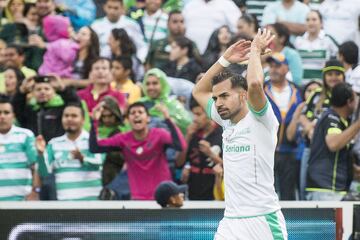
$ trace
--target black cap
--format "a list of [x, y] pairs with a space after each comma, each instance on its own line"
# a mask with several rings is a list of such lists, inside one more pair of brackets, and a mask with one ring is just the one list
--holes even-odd
[[34, 79], [35, 83], [50, 83], [53, 77], [49, 76], [35, 76]]
[[166, 207], [169, 199], [172, 196], [176, 195], [180, 193], [185, 193], [188, 187], [186, 186], [188, 185], [178, 185], [175, 183], [171, 181], [162, 181], [158, 186], [155, 192], [155, 199], [159, 205], [163, 206], [161, 207]]

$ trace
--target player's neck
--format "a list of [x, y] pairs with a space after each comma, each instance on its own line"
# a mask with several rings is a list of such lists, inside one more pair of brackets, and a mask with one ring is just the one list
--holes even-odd
[[245, 118], [245, 117], [247, 114], [249, 110], [246, 104], [244, 106], [234, 117], [230, 119], [231, 123], [236, 124], [244, 118]]

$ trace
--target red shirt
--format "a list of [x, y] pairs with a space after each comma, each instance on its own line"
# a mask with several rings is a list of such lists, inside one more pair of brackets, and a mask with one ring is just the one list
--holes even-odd
[[77, 93], [80, 98], [86, 102], [89, 112], [90, 113], [91, 113], [93, 108], [101, 101], [103, 97], [109, 95], [115, 98], [118, 102], [121, 109], [123, 111], [126, 107], [126, 98], [124, 94], [117, 91], [112, 90], [109, 83], [108, 90], [100, 94], [96, 94], [92, 92], [93, 90], [93, 83], [86, 88], [79, 91]]

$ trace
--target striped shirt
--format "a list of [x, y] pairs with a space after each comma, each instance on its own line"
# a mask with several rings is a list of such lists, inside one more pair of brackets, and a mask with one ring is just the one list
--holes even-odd
[[337, 44], [333, 38], [328, 35], [322, 30], [319, 34], [318, 39], [311, 41], [308, 39], [310, 35], [306, 32], [302, 37], [297, 37], [294, 44], [300, 55], [302, 60], [304, 72], [304, 83], [313, 79], [322, 79], [322, 70], [325, 66], [325, 62], [332, 57], [336, 57], [338, 50]]
[[145, 40], [148, 43], [152, 42], [156, 40], [162, 39], [167, 37], [168, 28], [167, 30], [167, 28], [168, 14], [159, 9], [157, 12], [152, 15], [148, 15], [147, 11], [144, 11], [143, 22], [144, 26]]
[[256, 16], [258, 21], [260, 25], [261, 21], [264, 9], [267, 5], [267, 4], [275, 1], [277, 0], [247, 0], [246, 3], [247, 8], [247, 12]]
[[26, 196], [31, 193], [32, 185], [32, 175], [30, 167], [37, 162], [37, 152], [35, 148], [35, 139], [34, 135], [30, 130], [14, 126], [12, 126], [9, 132], [5, 134], [0, 134], [0, 200], [9, 201], [20, 200], [24, 200]]
[[[51, 139], [48, 144], [46, 152], [43, 159], [48, 173], [54, 171], [56, 182], [57, 196], [58, 200], [96, 200], [101, 190], [102, 185], [101, 178], [101, 168], [103, 161], [103, 156], [100, 154], [92, 154], [89, 150], [89, 132], [83, 131], [79, 137], [74, 141], [70, 140], [66, 135]], [[71, 152], [77, 148], [84, 157], [83, 164], [77, 159], [73, 159]]]

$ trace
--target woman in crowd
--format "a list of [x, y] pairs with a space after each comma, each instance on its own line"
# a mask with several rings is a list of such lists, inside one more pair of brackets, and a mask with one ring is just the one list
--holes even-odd
[[112, 55], [112, 58], [123, 56], [131, 58], [133, 63], [133, 68], [132, 68], [134, 76], [131, 78], [137, 81], [142, 81], [142, 79], [144, 75], [144, 68], [141, 63], [141, 62], [136, 56], [136, 47], [132, 40], [124, 29], [120, 28], [116, 28], [111, 31], [111, 33], [109, 37], [108, 43], [110, 47]]
[[13, 67], [9, 67], [5, 69], [4, 73], [5, 85], [5, 89], [6, 95], [8, 95], [11, 99], [15, 95], [18, 90], [18, 89], [25, 77], [23, 73], [17, 68]]
[[207, 48], [203, 56], [202, 55], [203, 63], [203, 68], [205, 71], [211, 67], [223, 54], [225, 51], [230, 45], [232, 37], [232, 34], [228, 26], [223, 26], [213, 32], [209, 40]]
[[98, 58], [99, 56], [100, 49], [98, 36], [91, 27], [85, 26], [80, 29], [76, 36], [76, 39], [79, 45], [79, 51], [74, 65], [73, 76], [74, 79], [88, 79], [91, 68], [91, 64], [93, 60]]
[[239, 19], [237, 23], [237, 29], [238, 31], [236, 35], [239, 37], [245, 38], [248, 39], [253, 39], [254, 37], [257, 33], [259, 26], [256, 16], [254, 16], [250, 14], [243, 14]]
[[338, 51], [338, 47], [336, 41], [330, 35], [326, 34], [322, 28], [323, 23], [322, 16], [319, 11], [315, 10], [311, 10], [308, 14], [306, 20], [306, 31], [304, 35], [297, 37], [294, 45], [300, 54], [303, 63], [304, 71], [304, 76], [303, 83], [307, 82], [311, 79], [322, 79], [322, 72], [321, 70], [324, 66], [326, 61], [332, 57], [336, 57]]

